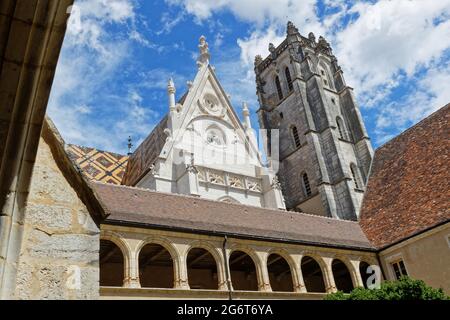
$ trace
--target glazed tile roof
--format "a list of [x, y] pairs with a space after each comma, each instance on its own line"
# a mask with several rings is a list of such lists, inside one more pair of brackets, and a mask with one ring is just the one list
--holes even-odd
[[88, 179], [113, 184], [120, 184], [124, 175], [128, 160], [128, 156], [118, 154], [99, 150], [92, 148], [70, 144], [66, 146], [66, 151], [72, 161], [80, 168], [82, 172]]
[[423, 231], [449, 221], [450, 215], [450, 103], [382, 146], [376, 150], [370, 178], [364, 199], [360, 219], [360, 224], [370, 241], [379, 248], [391, 245]]
[[148, 171], [159, 155], [165, 143], [167, 136], [164, 131], [167, 127], [167, 121], [168, 119], [167, 114], [154, 129], [151, 133], [138, 147], [129, 158], [127, 167], [122, 182], [122, 184], [131, 186], [136, 184]]
[[357, 222], [340, 220], [295, 212], [276, 210], [210, 200], [182, 195], [157, 192], [134, 187], [109, 185], [100, 183], [93, 183], [92, 186], [96, 194], [104, 205], [104, 209], [109, 216], [104, 223], [114, 223], [153, 228], [165, 228], [173, 230], [221, 235], [226, 234], [234, 236], [273, 241], [290, 242], [346, 248], [369, 250], [374, 249], [364, 234]]

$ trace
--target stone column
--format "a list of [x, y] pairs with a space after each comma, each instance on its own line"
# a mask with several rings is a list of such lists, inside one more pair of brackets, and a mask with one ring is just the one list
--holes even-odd
[[130, 239], [122, 238], [122, 241], [128, 245], [123, 249], [124, 253], [124, 276], [123, 287], [132, 288], [140, 288], [139, 272], [138, 257], [139, 252], [138, 251], [138, 247], [140, 243], [140, 240], [134, 239]]
[[332, 264], [333, 258], [329, 257], [322, 257], [324, 264], [325, 269], [323, 271], [324, 280], [327, 294], [328, 293], [332, 293], [337, 291], [337, 290], [332, 269]]
[[270, 283], [270, 281], [267, 264], [267, 254], [266, 252], [256, 251], [256, 255], [258, 259], [256, 262], [256, 266], [258, 285], [258, 290], [261, 291], [266, 292], [270, 292], [272, 291]]
[[176, 257], [174, 257], [174, 288], [179, 289], [190, 290], [188, 279], [187, 264], [186, 257], [186, 253], [187, 245], [179, 245], [175, 244], [176, 252]]
[[229, 281], [230, 285], [230, 289], [231, 287], [231, 278], [227, 278], [227, 272], [225, 269], [228, 264], [225, 263], [226, 260], [228, 256], [228, 252], [223, 252], [222, 248], [217, 248], [217, 250], [222, 252], [226, 254], [224, 258], [222, 253], [219, 256], [219, 261], [217, 261], [217, 268], [218, 286], [218, 290], [228, 291], [227, 281]]
[[299, 254], [291, 254], [291, 256], [294, 262], [294, 270], [292, 270], [293, 282], [294, 291], [300, 293], [305, 293], [307, 292], [303, 277], [302, 271], [301, 268], [301, 261], [303, 257], [303, 255]]
[[125, 265], [124, 282], [123, 286], [129, 288], [139, 288], [141, 287], [139, 277], [139, 271], [138, 260], [136, 256], [133, 252], [129, 258], [129, 262]]
[[364, 285], [361, 274], [360, 275], [359, 267], [360, 261], [358, 260], [350, 260], [351, 267], [350, 272], [354, 288], [355, 287], [363, 287], [364, 289]]

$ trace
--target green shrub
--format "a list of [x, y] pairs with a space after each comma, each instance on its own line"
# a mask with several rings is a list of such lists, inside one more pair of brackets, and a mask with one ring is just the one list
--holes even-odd
[[324, 300], [450, 300], [450, 297], [445, 294], [442, 289], [435, 289], [426, 285], [422, 280], [414, 280], [408, 277], [403, 277], [399, 280], [395, 281], [386, 281], [382, 283], [379, 289], [373, 289], [355, 288], [350, 294], [345, 294], [340, 291], [325, 296]]

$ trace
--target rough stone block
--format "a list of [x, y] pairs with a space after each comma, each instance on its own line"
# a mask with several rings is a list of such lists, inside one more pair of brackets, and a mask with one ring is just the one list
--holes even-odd
[[70, 263], [82, 262], [83, 263], [92, 263], [98, 260], [99, 250], [99, 239], [98, 235], [68, 234], [49, 235], [39, 230], [33, 230], [30, 238], [29, 251], [31, 256], [43, 258], [58, 259], [63, 259]]
[[28, 205], [26, 214], [27, 222], [35, 226], [41, 227], [47, 230], [54, 229], [58, 231], [67, 230], [71, 228], [72, 222], [72, 218], [71, 209], [67, 207], [61, 206], [51, 206], [49, 205], [35, 204], [32, 203]]

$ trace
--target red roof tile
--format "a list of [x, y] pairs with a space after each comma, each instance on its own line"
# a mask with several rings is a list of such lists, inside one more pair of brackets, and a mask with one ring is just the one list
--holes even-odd
[[413, 235], [450, 220], [450, 169], [449, 165], [450, 145], [450, 103], [430, 116], [404, 132], [376, 150], [366, 193], [364, 199], [360, 217], [360, 224], [370, 241], [376, 246], [380, 248], [393, 244]]
[[159, 227], [191, 232], [225, 234], [242, 237], [272, 240], [287, 242], [298, 242], [307, 244], [371, 250], [373, 249], [357, 222], [338, 220], [295, 212], [282, 211], [209, 200], [188, 196], [156, 192], [140, 188], [93, 183], [93, 189], [105, 207], [105, 211], [110, 214], [105, 223], [114, 223], [138, 225], [144, 227]]

